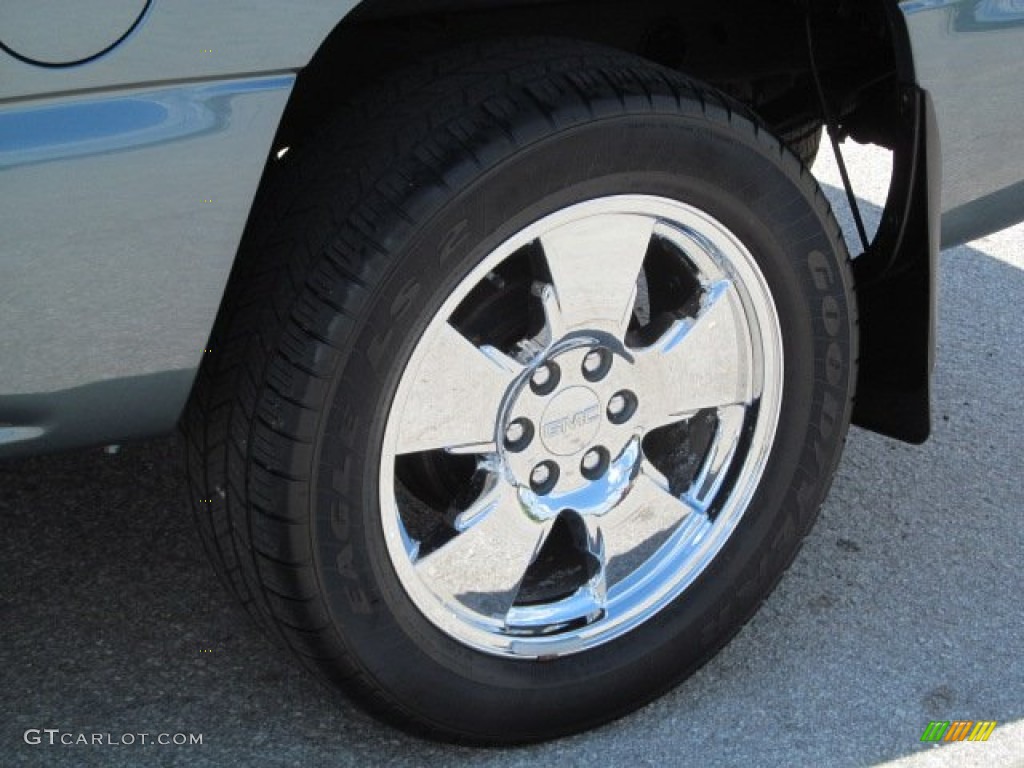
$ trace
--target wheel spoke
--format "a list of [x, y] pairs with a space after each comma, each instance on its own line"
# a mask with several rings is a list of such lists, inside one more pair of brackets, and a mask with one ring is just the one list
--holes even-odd
[[638, 352], [637, 363], [641, 379], [650, 385], [642, 402], [640, 417], [645, 428], [649, 430], [687, 418], [702, 409], [749, 403], [752, 398], [751, 384], [752, 360], [750, 343], [743, 319], [743, 310], [734, 287], [729, 281], [724, 280], [711, 285], [696, 317], [677, 321], [653, 345]]
[[594, 588], [598, 593], [603, 592], [634, 571], [667, 539], [669, 534], [683, 523], [697, 526], [710, 525], [703, 512], [671, 494], [664, 476], [645, 460], [631, 488], [621, 502], [602, 515], [587, 517], [588, 547], [601, 568], [596, 580], [604, 583]]
[[552, 521], [535, 521], [521, 508], [515, 489], [503, 481], [498, 481], [470, 507], [458, 517], [457, 525], [462, 531], [440, 548], [419, 560], [415, 566], [421, 577], [430, 583], [435, 593], [440, 595], [450, 604], [460, 604], [482, 615], [503, 620], [511, 608], [524, 575], [539, 551], [552, 525]]
[[455, 453], [489, 453], [495, 450], [495, 424], [501, 400], [514, 378], [522, 370], [520, 365], [494, 348], [475, 346], [446, 322], [422, 343], [409, 370], [415, 371], [401, 414], [396, 452], [400, 454], [443, 448]]
[[624, 336], [635, 302], [637, 281], [653, 233], [654, 219], [624, 213], [586, 218], [558, 228], [544, 235], [541, 240], [553, 282], [561, 326], [567, 329], [586, 328], [603, 330], [620, 338]]

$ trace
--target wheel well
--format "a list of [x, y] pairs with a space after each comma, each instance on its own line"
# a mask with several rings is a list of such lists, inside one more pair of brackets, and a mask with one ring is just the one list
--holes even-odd
[[822, 84], [833, 111], [842, 120], [870, 106], [873, 124], [884, 122], [875, 106], [882, 92], [895, 87], [906, 59], [905, 42], [893, 20], [892, 1], [818, 3], [809, 11], [805, 0], [742, 0], [721, 6], [665, 0], [477, 0], [365, 0], [333, 30], [299, 77], [278, 136], [277, 147], [296, 144], [335, 104], [381, 77], [429, 53], [470, 42], [509, 36], [547, 36], [588, 40], [633, 53], [710, 83], [752, 107], [778, 133], [820, 117], [821, 111], [812, 78], [805, 20], [810, 12]]
[[861, 324], [860, 369], [853, 423], [912, 443], [925, 440], [930, 430], [930, 379], [934, 334], [934, 273], [938, 244], [938, 155], [927, 95], [916, 87], [909, 41], [896, 0], [738, 0], [725, 5], [667, 0], [389, 0], [365, 0], [334, 29], [299, 76], [275, 140], [274, 151], [299, 144], [340, 103], [390, 73], [426, 55], [468, 43], [513, 36], [539, 36], [585, 40], [633, 53], [714, 85], [750, 107], [780, 136], [807, 135], [808, 126], [824, 122], [826, 110], [839, 136], [877, 144], [893, 150], [893, 176], [878, 235], [855, 263]]

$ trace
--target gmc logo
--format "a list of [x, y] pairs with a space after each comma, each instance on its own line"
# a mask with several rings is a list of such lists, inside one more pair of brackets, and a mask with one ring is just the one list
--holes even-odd
[[600, 405], [593, 405], [570, 415], [547, 422], [542, 425], [543, 438], [556, 438], [560, 436], [567, 435], [587, 425], [592, 423], [600, 418]]

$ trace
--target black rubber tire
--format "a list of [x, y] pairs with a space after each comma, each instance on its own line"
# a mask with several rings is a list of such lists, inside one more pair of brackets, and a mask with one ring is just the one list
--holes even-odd
[[820, 148], [823, 131], [823, 123], [819, 120], [811, 120], [784, 131], [779, 134], [784, 143], [793, 151], [805, 166], [809, 167], [813, 166]]
[[[390, 78], [343, 108], [311, 141], [286, 155], [260, 193], [183, 424], [192, 497], [200, 534], [221, 576], [259, 623], [322, 679], [341, 688], [378, 716], [420, 734], [467, 743], [505, 743], [538, 740], [584, 729], [630, 712], [684, 679], [717, 651], [750, 617], [793, 559], [828, 489], [846, 434], [856, 373], [856, 322], [848, 255], [826, 199], [797, 158], [745, 111], [715, 91], [641, 59], [597, 46], [560, 40], [519, 40], [459, 49]], [[583, 199], [623, 191], [677, 198], [708, 211], [749, 245], [771, 286], [784, 333], [785, 375], [781, 422], [765, 476], [739, 528], [699, 581], [655, 617], [625, 636], [584, 653], [542, 662], [501, 659], [461, 646], [425, 620], [401, 589], [385, 550], [376, 489], [380, 444], [391, 397], [414, 342], [448, 292], [495, 244], [542, 215]]]

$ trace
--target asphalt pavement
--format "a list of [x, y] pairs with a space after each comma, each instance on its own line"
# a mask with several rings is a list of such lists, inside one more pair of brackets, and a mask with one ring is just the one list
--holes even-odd
[[[726, 649], [678, 689], [641, 711], [596, 731], [546, 744], [504, 751], [458, 748], [417, 740], [373, 721], [279, 655], [235, 606], [206, 563], [183, 496], [179, 453], [172, 438], [128, 446], [114, 456], [97, 449], [0, 465], [0, 765], [375, 766], [707, 765], [714, 766], [1024, 766], [1024, 478], [1021, 459], [1024, 442], [1024, 227], [1017, 227], [941, 255], [939, 345], [934, 387], [934, 436], [925, 446], [909, 446], [853, 428], [833, 489], [799, 557], [762, 610]], [[850, 146], [855, 183], [869, 221], [876, 221], [887, 178], [886, 154]], [[926, 746], [919, 739], [931, 720], [995, 720], [997, 725], [988, 742]], [[825, 156], [814, 169], [840, 208], [835, 169]]]

